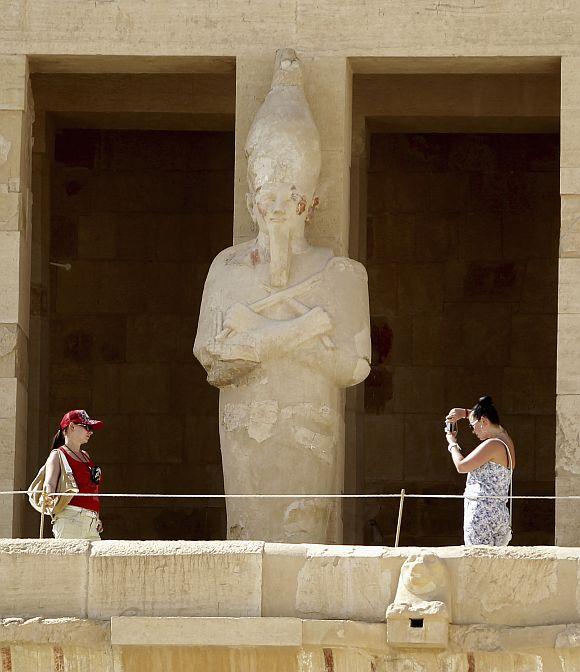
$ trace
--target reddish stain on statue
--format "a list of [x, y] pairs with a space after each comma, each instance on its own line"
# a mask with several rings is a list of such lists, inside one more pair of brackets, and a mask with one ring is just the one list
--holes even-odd
[[258, 248], [251, 251], [251, 257], [252, 265], [254, 266], [260, 263], [260, 256]]

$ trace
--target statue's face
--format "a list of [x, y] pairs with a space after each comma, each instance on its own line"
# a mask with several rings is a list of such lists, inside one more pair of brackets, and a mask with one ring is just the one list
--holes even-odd
[[308, 201], [303, 189], [293, 184], [282, 184], [266, 183], [259, 188], [254, 195], [254, 199], [257, 212], [258, 225], [270, 233], [281, 228], [287, 228], [290, 232], [303, 225], [307, 214]]
[[409, 591], [417, 595], [425, 595], [431, 593], [444, 579], [444, 574], [442, 562], [438, 557], [430, 553], [414, 554], [409, 556], [403, 565], [401, 572], [404, 584]]
[[306, 218], [308, 214], [308, 200], [305, 190], [294, 184], [282, 183], [265, 183], [253, 194], [252, 215], [262, 232], [267, 233], [269, 242], [270, 254], [270, 279], [272, 286], [282, 287], [286, 285], [288, 281], [291, 258], [291, 241], [303, 237]]

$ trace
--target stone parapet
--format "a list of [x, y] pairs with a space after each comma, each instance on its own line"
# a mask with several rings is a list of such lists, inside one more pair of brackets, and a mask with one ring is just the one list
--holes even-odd
[[430, 549], [443, 561], [449, 576], [453, 616], [447, 648], [395, 648], [389, 644], [385, 610], [395, 597], [401, 567], [405, 559], [428, 549], [349, 546], [292, 545], [234, 541], [217, 542], [2, 540], [0, 544], [0, 659], [3, 670], [21, 671], [91, 669], [107, 672], [201, 669], [246, 672], [280, 669], [296, 672], [416, 672], [465, 672], [469, 670], [541, 670], [545, 672], [567, 672], [580, 669], [580, 549], [549, 547], [453, 547]]
[[[345, 620], [384, 623], [386, 607], [394, 600], [401, 566], [409, 555], [418, 553], [416, 548], [266, 544], [262, 542], [220, 541], [206, 542], [136, 541], [1, 540], [0, 545], [0, 618], [66, 617], [105, 619], [119, 617], [279, 617], [309, 620]], [[488, 547], [448, 547], [431, 549], [444, 563], [450, 575], [454, 624], [523, 627], [544, 626], [580, 622], [580, 548], [537, 547], [492, 548]]]
[[[240, 618], [225, 617], [115, 617], [105, 620], [69, 618], [49, 619], [36, 618], [26, 619], [18, 618], [0, 619], [0, 644], [72, 645], [86, 647], [101, 645], [134, 646], [275, 647], [348, 647], [387, 652], [386, 625], [343, 620], [309, 620], [293, 618], [255, 617]], [[514, 628], [507, 626], [451, 626], [450, 648], [454, 651], [527, 651], [547, 649], [571, 650], [575, 648], [580, 632], [580, 624], [573, 624]]]

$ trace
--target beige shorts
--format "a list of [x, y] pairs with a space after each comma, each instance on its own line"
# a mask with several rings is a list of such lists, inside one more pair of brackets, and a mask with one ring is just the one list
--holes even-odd
[[79, 507], [69, 505], [56, 515], [52, 522], [54, 538], [61, 539], [77, 539], [100, 540], [100, 536], [97, 530], [97, 526], [99, 522], [98, 514], [89, 510]]

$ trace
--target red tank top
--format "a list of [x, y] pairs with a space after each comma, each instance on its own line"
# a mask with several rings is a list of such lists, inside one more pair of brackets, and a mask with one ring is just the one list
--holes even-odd
[[[75, 458], [62, 447], [60, 449], [65, 456], [71, 468], [80, 493], [98, 494], [99, 490], [99, 485], [92, 482], [90, 468], [97, 466], [83, 451], [83, 455], [87, 458], [88, 462], [83, 462]], [[69, 503], [69, 505], [85, 508], [99, 513], [100, 509], [100, 497], [73, 497]]]

